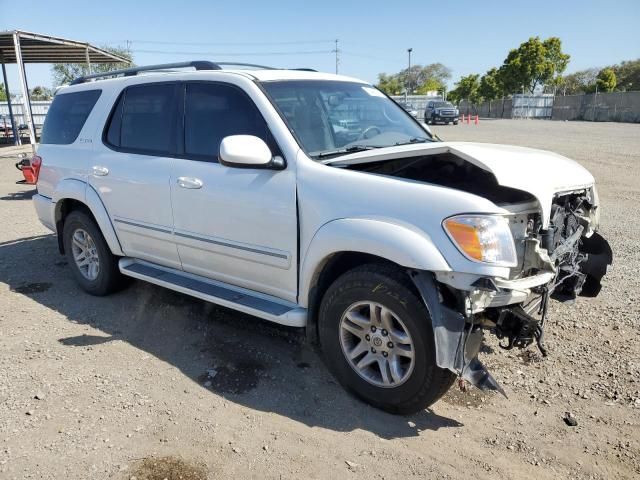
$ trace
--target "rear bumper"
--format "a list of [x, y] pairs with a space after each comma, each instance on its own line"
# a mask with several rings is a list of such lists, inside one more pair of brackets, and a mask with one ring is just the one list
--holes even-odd
[[45, 196], [40, 194], [33, 195], [33, 202], [39, 219], [42, 224], [49, 229], [54, 232], [56, 231], [55, 224], [54, 209], [54, 205], [51, 198]]

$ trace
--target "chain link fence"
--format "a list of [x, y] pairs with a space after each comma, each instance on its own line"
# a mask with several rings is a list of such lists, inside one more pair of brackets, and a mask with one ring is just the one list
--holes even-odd
[[484, 102], [480, 104], [472, 104], [466, 101], [462, 101], [459, 106], [460, 114], [478, 115], [484, 118], [536, 118], [541, 119], [599, 121], [640, 123], [640, 90], [630, 92], [618, 92], [560, 96], [554, 96], [550, 94], [536, 95], [514, 95], [513, 97]]

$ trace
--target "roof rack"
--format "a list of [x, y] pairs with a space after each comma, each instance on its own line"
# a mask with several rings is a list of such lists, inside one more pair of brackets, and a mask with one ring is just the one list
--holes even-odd
[[192, 61], [188, 62], [181, 62], [135, 67], [82, 76], [75, 79], [69, 85], [74, 85], [84, 83], [93, 80], [121, 76], [134, 76], [141, 72], [152, 71], [160, 71], [168, 69], [193, 67], [197, 70], [221, 70], [221, 67], [216, 63], [208, 61]]
[[248, 63], [228, 62], [216, 62], [216, 65], [221, 66], [221, 65], [232, 66], [237, 66], [252, 67], [257, 69], [272, 70], [277, 70], [277, 68], [275, 67], [261, 65]]
[[[184, 68], [192, 67], [196, 70], [222, 70], [221, 65], [231, 66], [248, 67], [267, 70], [278, 70], [274, 67], [248, 63], [230, 62], [190, 61], [135, 67], [82, 76], [73, 80], [69, 85], [75, 85], [85, 83], [91, 80], [95, 80], [121, 76], [134, 76], [142, 72], [156, 71], [157, 72], [165, 72], [169, 69]], [[289, 70], [316, 72], [316, 70], [309, 68], [295, 68]]]

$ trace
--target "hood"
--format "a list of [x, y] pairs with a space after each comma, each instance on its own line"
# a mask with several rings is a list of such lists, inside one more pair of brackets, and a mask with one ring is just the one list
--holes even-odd
[[493, 174], [499, 185], [527, 192], [534, 196], [540, 204], [542, 210], [544, 227], [548, 226], [553, 194], [590, 187], [594, 184], [594, 178], [586, 169], [573, 160], [551, 152], [521, 147], [493, 144], [457, 142], [435, 142], [434, 143], [407, 145], [371, 150], [340, 157], [326, 163], [334, 165], [346, 165], [388, 160], [401, 157], [407, 157], [446, 153], [451, 153]]

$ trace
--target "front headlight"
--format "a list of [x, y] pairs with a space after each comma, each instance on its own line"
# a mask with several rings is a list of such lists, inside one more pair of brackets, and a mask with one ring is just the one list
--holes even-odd
[[444, 219], [443, 226], [449, 237], [460, 251], [468, 258], [475, 261], [497, 265], [513, 267], [517, 265], [517, 260], [514, 242], [506, 217], [494, 215], [458, 215]]

